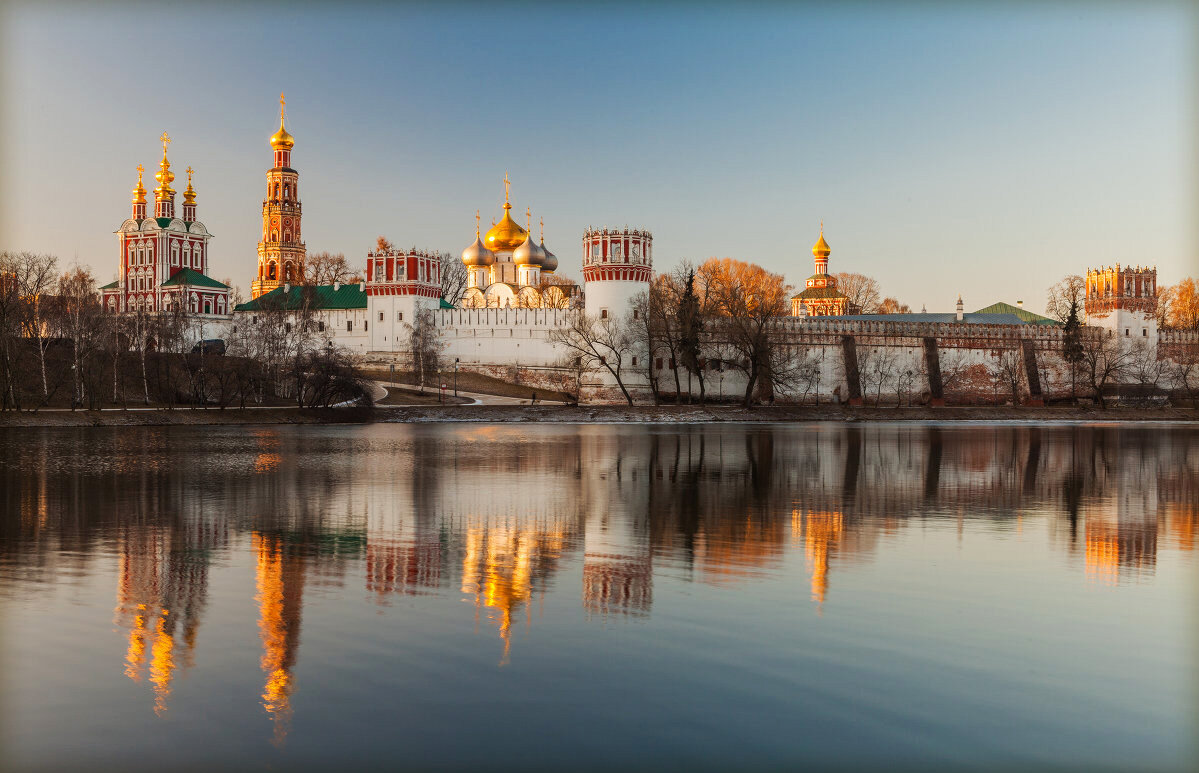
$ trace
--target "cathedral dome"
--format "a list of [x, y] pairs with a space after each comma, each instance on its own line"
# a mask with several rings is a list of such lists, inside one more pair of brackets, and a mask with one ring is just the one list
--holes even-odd
[[551, 273], [555, 272], [558, 266], [558, 260], [555, 255], [544, 246], [543, 242], [540, 247], [544, 255], [542, 262], [542, 271], [546, 273]]
[[484, 242], [487, 248], [495, 252], [506, 251], [513, 251], [525, 241], [529, 233], [510, 217], [510, 205], [505, 202], [504, 215], [500, 222], [491, 227], [486, 234]]
[[539, 245], [533, 241], [530, 234], [526, 233], [525, 238], [520, 245], [517, 246], [513, 253], [513, 262], [519, 265], [529, 265], [542, 266], [545, 257], [545, 253]]
[[477, 234], [475, 241], [462, 252], [461, 257], [463, 262], [468, 268], [473, 267], [485, 267], [493, 265], [497, 259], [494, 252], [485, 246]]

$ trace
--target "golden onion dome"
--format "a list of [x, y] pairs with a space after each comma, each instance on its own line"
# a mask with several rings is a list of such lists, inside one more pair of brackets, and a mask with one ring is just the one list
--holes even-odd
[[288, 133], [284, 127], [282, 119], [280, 127], [276, 133], [271, 136], [270, 143], [274, 150], [289, 150], [293, 148], [295, 143], [293, 136]]
[[823, 235], [822, 223], [821, 225], [820, 235], [818, 240], [813, 247], [812, 250], [813, 255], [818, 258], [826, 258], [830, 255], [831, 250]]
[[510, 216], [511, 205], [505, 202], [503, 218], [489, 229], [484, 240], [486, 247], [495, 252], [512, 251], [521, 245], [528, 237], [528, 232], [513, 220]]
[[519, 246], [513, 252], [513, 262], [518, 265], [528, 265], [541, 266], [545, 257], [545, 253], [535, 241], [531, 238], [531, 234], [526, 234], [525, 238]]
[[280, 95], [280, 127], [278, 131], [270, 137], [270, 144], [274, 150], [291, 150], [295, 144], [294, 137], [287, 132], [285, 128], [285, 99], [282, 93]]
[[132, 190], [133, 196], [132, 202], [136, 204], [146, 204], [146, 190], [143, 184], [143, 176], [144, 168], [140, 163], [137, 168], [138, 176], [138, 181], [136, 187]]
[[486, 267], [494, 264], [496, 259], [494, 252], [489, 249], [483, 244], [481, 238], [476, 234], [476, 240], [461, 253], [461, 258], [463, 262], [468, 268], [473, 267]]

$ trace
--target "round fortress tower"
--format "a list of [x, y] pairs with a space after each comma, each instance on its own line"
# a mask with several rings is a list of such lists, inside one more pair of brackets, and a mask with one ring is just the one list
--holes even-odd
[[583, 236], [583, 276], [585, 284], [585, 306], [587, 314], [602, 318], [619, 317], [628, 312], [631, 299], [638, 293], [648, 289], [652, 273], [652, 234], [646, 230], [625, 228], [621, 229], [587, 229]]

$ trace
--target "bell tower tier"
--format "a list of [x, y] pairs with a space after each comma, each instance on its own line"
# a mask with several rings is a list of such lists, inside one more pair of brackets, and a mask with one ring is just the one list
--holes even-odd
[[298, 284], [304, 282], [305, 245], [301, 239], [301, 205], [298, 194], [298, 172], [290, 166], [294, 138], [285, 129], [284, 96], [280, 94], [280, 128], [270, 139], [274, 164], [266, 173], [267, 187], [262, 210], [262, 236], [258, 246], [258, 269], [256, 278], [251, 284], [251, 297], [256, 298], [284, 284]]

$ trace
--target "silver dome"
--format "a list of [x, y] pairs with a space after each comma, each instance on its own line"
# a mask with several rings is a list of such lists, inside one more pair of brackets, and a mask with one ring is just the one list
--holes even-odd
[[481, 238], [477, 235], [476, 240], [461, 253], [461, 257], [464, 264], [468, 267], [487, 267], [493, 265], [496, 261], [496, 255], [482, 243]]

